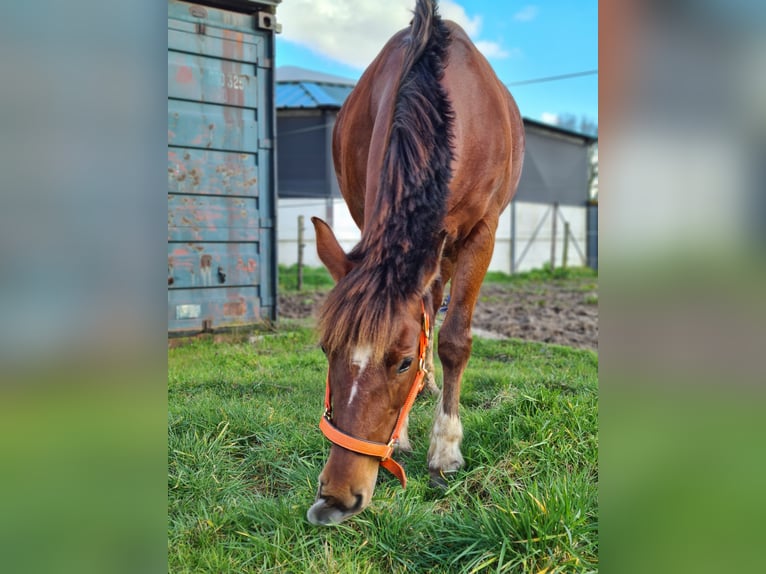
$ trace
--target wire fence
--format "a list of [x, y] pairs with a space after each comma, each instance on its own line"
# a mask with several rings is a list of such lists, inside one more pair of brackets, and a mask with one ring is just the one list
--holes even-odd
[[[555, 204], [518, 203], [514, 201], [501, 216], [496, 236], [494, 253], [489, 270], [511, 274], [546, 267], [551, 269], [588, 266], [597, 269], [597, 206], [562, 206]], [[360, 233], [350, 216], [342, 200], [309, 200], [280, 201], [278, 257], [280, 264], [290, 266], [298, 263], [311, 267], [321, 266], [316, 251], [313, 226], [308, 223], [311, 216], [318, 216], [331, 224], [340, 243], [347, 251], [360, 240]]]

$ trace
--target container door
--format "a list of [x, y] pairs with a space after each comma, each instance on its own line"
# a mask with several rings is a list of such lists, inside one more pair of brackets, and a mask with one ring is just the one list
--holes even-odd
[[273, 161], [273, 31], [259, 29], [257, 14], [250, 15], [172, 0], [168, 6], [168, 329], [172, 332], [195, 331], [255, 323], [267, 319], [275, 319], [276, 272], [275, 265], [275, 187]]

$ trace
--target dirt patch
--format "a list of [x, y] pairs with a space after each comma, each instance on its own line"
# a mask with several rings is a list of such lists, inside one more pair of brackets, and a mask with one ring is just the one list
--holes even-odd
[[483, 286], [473, 317], [473, 327], [508, 337], [594, 350], [598, 349], [598, 315], [597, 292], [594, 288], [584, 291], [579, 285], [571, 283], [551, 283], [525, 286], [511, 286], [492, 284]]
[[[490, 283], [483, 286], [474, 314], [472, 325], [475, 335], [487, 338], [517, 338], [525, 340], [550, 343], [598, 351], [598, 297], [596, 285], [591, 278], [589, 283], [574, 281], [554, 281], [543, 283], [500, 284]], [[280, 318], [305, 319], [315, 317], [326, 296], [325, 292], [303, 292], [299, 293], [281, 294], [279, 298]]]
[[312, 291], [305, 291], [305, 292], [282, 294], [279, 295], [279, 318], [297, 319], [314, 318], [318, 316], [318, 312], [326, 297], [326, 292]]

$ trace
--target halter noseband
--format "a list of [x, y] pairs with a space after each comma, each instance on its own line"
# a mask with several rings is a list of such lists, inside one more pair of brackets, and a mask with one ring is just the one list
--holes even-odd
[[335, 444], [353, 452], [379, 458], [381, 466], [397, 477], [404, 488], [406, 488], [406, 475], [402, 466], [391, 458], [402, 428], [418, 394], [423, 388], [427, 372], [425, 362], [429, 339], [430, 329], [429, 319], [425, 309], [425, 304], [421, 302], [423, 314], [419, 345], [419, 351], [418, 372], [403, 405], [400, 410], [392, 433], [387, 443], [382, 443], [355, 438], [338, 429], [332, 422], [332, 410], [329, 375], [329, 370], [327, 375], [325, 398], [325, 411], [319, 422], [319, 428], [328, 440]]

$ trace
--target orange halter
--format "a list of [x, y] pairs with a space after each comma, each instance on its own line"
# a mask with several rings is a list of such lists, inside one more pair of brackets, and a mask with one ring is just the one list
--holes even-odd
[[418, 372], [403, 405], [400, 410], [393, 430], [388, 443], [382, 443], [355, 438], [338, 429], [332, 422], [332, 412], [329, 373], [327, 377], [325, 399], [325, 411], [319, 422], [319, 427], [327, 439], [337, 445], [357, 453], [379, 458], [381, 466], [397, 477], [404, 488], [406, 488], [406, 475], [402, 466], [391, 458], [395, 445], [399, 438], [402, 427], [414, 403], [417, 396], [424, 386], [427, 371], [425, 365], [426, 354], [428, 346], [430, 330], [429, 318], [425, 310], [425, 304], [420, 302], [423, 310], [422, 329], [420, 334]]

